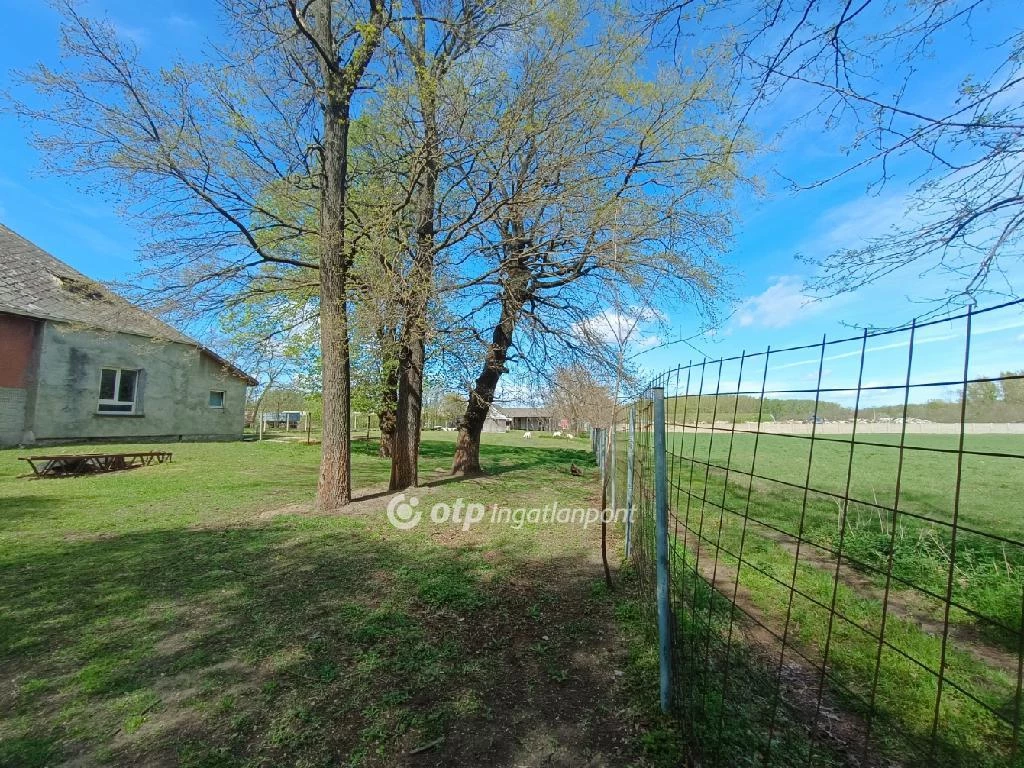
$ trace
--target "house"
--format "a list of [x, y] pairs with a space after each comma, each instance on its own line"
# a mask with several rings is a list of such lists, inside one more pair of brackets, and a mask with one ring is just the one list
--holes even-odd
[[482, 429], [483, 432], [498, 433], [503, 433], [508, 432], [511, 426], [511, 419], [505, 414], [492, 406], [489, 410]]
[[511, 420], [511, 426], [512, 430], [535, 431], [552, 431], [553, 418], [550, 409], [534, 408], [506, 408], [505, 413]]
[[0, 224], [0, 446], [91, 441], [237, 440], [242, 436], [247, 387], [258, 382], [215, 353], [73, 269]]

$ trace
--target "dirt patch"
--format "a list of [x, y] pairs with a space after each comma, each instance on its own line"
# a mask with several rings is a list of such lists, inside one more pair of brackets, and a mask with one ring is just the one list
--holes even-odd
[[291, 515], [310, 516], [314, 515], [314, 507], [311, 501], [308, 503], [299, 503], [287, 505], [282, 507], [265, 511], [259, 514], [258, 518], [262, 520], [268, 520], [280, 516]]
[[106, 541], [116, 540], [120, 534], [105, 532], [97, 532], [81, 533], [71, 532], [63, 535], [63, 541], [71, 543], [87, 542]]
[[[367, 517], [374, 514], [383, 512], [389, 500], [394, 494], [388, 491], [387, 485], [380, 485], [361, 489], [349, 504], [342, 508], [327, 511], [317, 510], [313, 501], [289, 504], [284, 506], [264, 511], [258, 515], [258, 519], [267, 520], [282, 516], [292, 515], [310, 517]], [[416, 488], [405, 491], [406, 495], [415, 495]]]

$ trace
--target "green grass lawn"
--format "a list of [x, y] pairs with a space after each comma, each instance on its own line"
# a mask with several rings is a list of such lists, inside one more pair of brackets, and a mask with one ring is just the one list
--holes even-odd
[[[907, 451], [903, 467], [900, 509], [935, 519], [935, 523], [902, 514], [893, 529], [890, 516], [870, 505], [893, 505], [897, 473], [896, 436], [866, 435], [861, 439], [892, 446], [858, 445], [854, 451], [849, 495], [868, 504], [850, 503], [842, 526], [842, 500], [801, 491], [807, 479], [810, 442], [762, 434], [757, 452], [750, 506], [751, 521], [743, 525], [755, 441], [749, 436], [670, 434], [671, 506], [690, 533], [681, 532], [674, 551], [677, 575], [698, 570], [707, 579], [718, 568], [719, 588], [731, 596], [741, 541], [744, 560], [738, 582], [741, 603], [781, 634], [789, 610], [788, 640], [813, 661], [797, 664], [816, 672], [828, 644], [828, 673], [837, 684], [830, 695], [854, 712], [875, 694], [875, 742], [909, 764], [937, 759], [944, 765], [1018, 765], [1020, 757], [1011, 759], [1017, 696], [1022, 595], [1024, 591], [1024, 548], [980, 535], [960, 532], [951, 598], [969, 611], [953, 608], [945, 661], [946, 682], [938, 719], [938, 755], [932, 756], [931, 741], [937, 685], [933, 672], [941, 668], [943, 603], [926, 593], [946, 594], [952, 547], [950, 529], [942, 523], [953, 519], [956, 454]], [[1024, 437], [981, 434], [967, 437], [966, 449], [1014, 454], [1019, 458], [964, 456], [959, 524], [1017, 541], [1024, 539], [1024, 518], [1019, 513], [1024, 475]], [[711, 657], [692, 683], [703, 707], [720, 692], [727, 628], [728, 609], [697, 584], [681, 582], [683, 635], [689, 638], [696, 658]], [[823, 492], [845, 495], [850, 457], [850, 443], [815, 441], [809, 485]], [[884, 578], [869, 567], [887, 568], [890, 541], [894, 541], [892, 573], [912, 586], [894, 580], [884, 637], [893, 647], [883, 647], [875, 685], [878, 642], [872, 636], [881, 631]], [[955, 436], [913, 435], [907, 444], [947, 449], [956, 447]], [[766, 735], [755, 728], [736, 741], [749, 752], [763, 749]], [[769, 720], [772, 690], [762, 711], [742, 712], [751, 722]], [[797, 533], [804, 539], [795, 576], [796, 595], [791, 599]], [[841, 546], [845, 556], [837, 585], [833, 552]], [[733, 685], [732, 698], [753, 702], [749, 689]], [[737, 704], [718, 700], [713, 725], [722, 712]], [[827, 608], [833, 601], [843, 618], [830, 621]], [[731, 473], [701, 465], [709, 462], [731, 468]]]
[[[312, 513], [320, 447], [278, 437], [261, 442], [174, 445], [174, 463], [100, 476], [50, 480], [28, 479], [18, 450], [0, 454], [0, 766], [101, 765], [259, 766], [554, 765], [678, 765], [685, 750], [737, 765], [760, 765], [775, 688], [773, 661], [756, 634], [738, 630], [728, 648], [728, 605], [700, 582], [680, 580], [676, 597], [686, 677], [682, 724], [657, 717], [657, 655], [650, 641], [651, 605], [608, 593], [601, 579], [599, 529], [527, 522], [521, 529], [485, 520], [470, 528], [424, 522], [411, 531], [397, 531], [386, 522], [388, 462], [377, 457], [375, 440], [354, 442], [356, 502], [341, 515]], [[483, 478], [450, 478], [453, 433], [425, 433], [422, 449], [420, 509], [457, 500], [514, 507], [593, 507], [599, 490], [588, 441], [486, 434]], [[871, 633], [881, 627], [881, 577], [844, 562], [838, 586], [825, 549], [839, 546], [866, 564], [886, 563], [891, 522], [869, 506], [850, 505], [844, 533], [834, 499], [809, 495], [796, 588], [815, 599], [794, 598], [789, 640], [812, 659], [821, 658], [828, 633], [827, 603]], [[935, 670], [939, 667], [941, 606], [896, 583], [886, 629], [876, 692], [875, 746], [909, 764], [928, 761], [936, 679], [908, 656]], [[748, 436], [726, 439], [669, 435], [675, 458], [672, 507], [704, 539], [697, 568], [707, 579], [717, 545], [736, 552], [744, 535], [742, 518], [720, 509], [743, 510], [753, 446]], [[739, 584], [745, 606], [779, 629], [789, 606], [789, 589], [795, 553], [785, 534], [798, 531], [803, 493], [779, 483], [755, 479], [749, 523]], [[946, 662], [947, 679], [1010, 719], [1015, 705], [1017, 636], [955, 609]], [[1019, 624], [1024, 562], [1018, 550], [965, 534], [959, 539], [953, 598], [994, 621]], [[1010, 728], [948, 684], [940, 713], [939, 765], [1007, 765]], [[1011, 538], [1024, 536], [1018, 505], [1019, 460], [966, 457], [960, 522]], [[897, 523], [894, 573], [924, 588], [944, 592], [950, 542], [944, 527], [903, 516]], [[951, 455], [914, 453], [905, 461], [901, 508], [946, 521], [952, 510]], [[870, 695], [878, 644], [849, 621], [838, 620], [829, 639], [828, 675], [863, 698]], [[893, 449], [857, 446], [850, 495], [879, 504], [892, 503], [896, 469]], [[779, 720], [771, 749], [776, 763], [841, 764], [843, 748], [809, 742], [799, 715]], [[755, 473], [802, 485], [807, 466], [806, 442], [762, 436]], [[844, 492], [850, 447], [824, 441], [816, 445], [810, 484], [825, 491]], [[1020, 437], [969, 437], [969, 448], [1024, 454]], [[855, 743], [859, 703], [833, 689], [824, 705], [849, 711], [846, 738]], [[676, 574], [693, 571], [697, 547], [692, 534], [675, 545]], [[690, 472], [685, 456], [708, 458], [735, 471]], [[789, 668], [784, 699], [815, 682]], [[733, 578], [737, 561], [719, 550], [719, 579]], [[917, 443], [947, 448], [953, 438], [914, 436]], [[614, 561], [621, 557], [620, 531], [612, 530]], [[571, 463], [584, 467], [585, 478], [570, 475]]]
[[[0, 765], [360, 766], [421, 765], [628, 765], [637, 760], [635, 716], [626, 694], [631, 678], [614, 618], [615, 603], [600, 581], [599, 530], [575, 526], [479, 524], [468, 531], [425, 523], [411, 531], [395, 531], [385, 520], [387, 462], [376, 457], [376, 443], [355, 442], [354, 477], [362, 497], [344, 514], [318, 517], [309, 510], [317, 479], [318, 446], [264, 440], [244, 443], [174, 445], [174, 463], [101, 476], [46, 480], [26, 479], [20, 451], [0, 451]], [[454, 435], [434, 432], [424, 438], [419, 495], [424, 506], [461, 497], [487, 504], [588, 506], [597, 491], [587, 441], [523, 440], [517, 435], [486, 436], [482, 457], [488, 475], [467, 481], [447, 477]], [[586, 467], [586, 478], [571, 477], [570, 462]]]

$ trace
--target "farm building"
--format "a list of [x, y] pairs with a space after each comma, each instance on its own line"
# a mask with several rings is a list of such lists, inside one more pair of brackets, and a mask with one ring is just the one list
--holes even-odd
[[279, 411], [277, 412], [264, 412], [262, 415], [264, 427], [270, 429], [284, 429], [288, 430], [299, 429], [304, 422], [305, 411]]
[[257, 381], [210, 350], [73, 269], [4, 226], [0, 226], [0, 446], [90, 441], [219, 440], [241, 439], [247, 388]]
[[536, 431], [552, 431], [553, 417], [550, 409], [536, 408], [506, 408], [505, 413], [512, 421], [511, 426], [513, 430]]
[[508, 432], [511, 427], [512, 421], [506, 414], [496, 409], [492, 406], [489, 410], [482, 429], [483, 432], [498, 433], [503, 433]]

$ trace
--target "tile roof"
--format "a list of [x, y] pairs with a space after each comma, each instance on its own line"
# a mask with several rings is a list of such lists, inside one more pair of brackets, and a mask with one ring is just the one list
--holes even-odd
[[551, 416], [551, 410], [544, 408], [514, 407], [507, 407], [502, 409], [506, 416], [515, 418], [530, 417], [538, 417], [545, 418]]
[[254, 379], [204, 346], [64, 263], [0, 223], [0, 312], [47, 320], [76, 324], [95, 329], [136, 335], [190, 345], [198, 348], [239, 376], [254, 385]]

